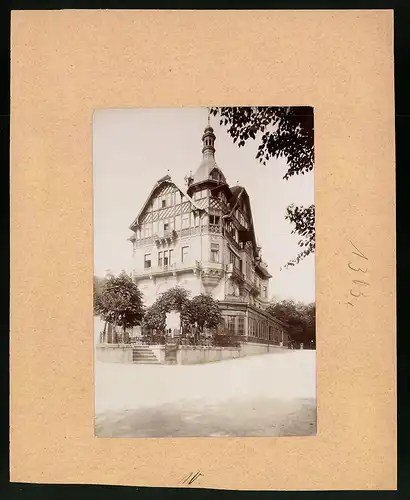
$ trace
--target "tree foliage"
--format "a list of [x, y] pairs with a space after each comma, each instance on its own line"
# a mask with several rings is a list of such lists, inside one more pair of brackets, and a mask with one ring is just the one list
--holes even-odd
[[171, 288], [165, 292], [163, 292], [157, 300], [158, 303], [164, 311], [168, 313], [172, 311], [176, 311], [182, 313], [184, 313], [188, 307], [190, 294], [188, 290], [178, 286], [174, 286], [176, 287]]
[[166, 327], [166, 314], [175, 311], [180, 313], [181, 317], [181, 323], [182, 327], [186, 326], [190, 301], [189, 298], [189, 292], [182, 287], [176, 286], [162, 293], [157, 299], [152, 306], [148, 308], [144, 317], [143, 328], [149, 331], [156, 330], [163, 333]]
[[142, 325], [145, 332], [151, 332], [155, 330], [158, 332], [163, 333], [165, 332], [166, 324], [166, 315], [164, 311], [160, 307], [156, 301], [154, 304], [147, 308], [144, 316]]
[[293, 204], [287, 207], [287, 212], [285, 218], [291, 222], [294, 226], [291, 232], [293, 234], [297, 233], [302, 237], [298, 242], [299, 247], [303, 249], [297, 256], [289, 261], [286, 265], [286, 267], [291, 267], [298, 263], [309, 255], [315, 252], [315, 205], [310, 205], [309, 207], [297, 206]]
[[93, 278], [93, 304], [94, 314], [97, 315], [98, 313], [98, 302], [101, 296], [104, 285], [106, 281], [106, 279], [95, 276]]
[[215, 329], [222, 321], [222, 317], [218, 301], [213, 299], [210, 295], [202, 293], [191, 300], [189, 304], [187, 318], [187, 323], [191, 326], [196, 326], [201, 334], [204, 330], [204, 328]]
[[[300, 106], [295, 107], [214, 107], [209, 111], [215, 116], [219, 116], [220, 124], [226, 127], [228, 133], [239, 147], [243, 147], [250, 140], [258, 140], [259, 144], [257, 150], [256, 157], [264, 166], [272, 158], [285, 158], [288, 168], [283, 178], [287, 180], [294, 175], [302, 175], [313, 170], [314, 166], [314, 116], [312, 107]], [[315, 251], [315, 225], [306, 223], [315, 214], [313, 205], [308, 208], [291, 206], [287, 210], [286, 219], [296, 227], [291, 233], [298, 233], [301, 237], [299, 244], [304, 249], [296, 257], [287, 263], [285, 267], [294, 265]]]
[[140, 324], [144, 314], [142, 295], [138, 287], [128, 275], [123, 272], [117, 277], [111, 277], [106, 280], [102, 288], [101, 293], [96, 300], [96, 311], [101, 317], [105, 321], [122, 328], [125, 332], [126, 328], [130, 328]]
[[147, 309], [143, 322], [144, 329], [147, 333], [155, 330], [161, 334], [165, 334], [166, 324], [166, 314], [172, 311], [176, 311], [180, 313], [182, 334], [195, 332], [195, 336], [201, 335], [205, 328], [215, 329], [221, 323], [222, 317], [219, 307], [218, 302], [209, 295], [205, 294], [201, 294], [190, 299], [188, 291], [180, 287], [173, 287], [159, 296], [153, 305]]
[[316, 341], [316, 328], [315, 324], [316, 316], [316, 308], [315, 303], [305, 304], [301, 302], [297, 302], [290, 300], [284, 300], [279, 302], [275, 302], [269, 305], [267, 312], [273, 316], [285, 322], [289, 325], [289, 331], [291, 339], [295, 342], [309, 344]]

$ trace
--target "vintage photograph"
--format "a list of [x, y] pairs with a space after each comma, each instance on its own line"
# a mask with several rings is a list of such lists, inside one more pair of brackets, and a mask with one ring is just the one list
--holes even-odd
[[108, 109], [95, 110], [93, 118], [94, 328], [95, 436], [100, 437], [171, 437], [314, 436], [316, 432], [316, 341], [314, 163], [314, 108], [306, 106], [239, 107]]

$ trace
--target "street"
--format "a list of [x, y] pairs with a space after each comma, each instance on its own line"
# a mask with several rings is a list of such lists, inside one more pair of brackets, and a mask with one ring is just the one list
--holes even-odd
[[100, 437], [156, 437], [241, 436], [295, 436], [316, 435], [316, 351], [300, 351], [284, 350], [274, 353], [199, 365], [156, 365], [104, 363], [95, 361], [96, 401], [95, 434]]

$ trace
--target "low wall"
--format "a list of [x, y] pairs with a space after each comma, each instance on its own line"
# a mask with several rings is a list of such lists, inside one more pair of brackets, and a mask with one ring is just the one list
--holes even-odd
[[278, 353], [283, 351], [284, 347], [276, 345], [272, 345], [257, 343], [241, 343], [241, 356], [255, 355], [269, 353]]
[[228, 359], [233, 359], [241, 357], [241, 348], [219, 347], [207, 347], [183, 346], [178, 349], [177, 356], [177, 364], [197, 364], [220, 361]]
[[132, 363], [133, 356], [132, 351], [132, 346], [128, 345], [110, 344], [101, 344], [96, 346], [96, 358], [98, 361], [116, 363]]
[[[177, 364], [200, 364], [238, 358], [253, 355], [258, 355], [268, 353], [275, 353], [283, 352], [284, 347], [257, 343], [244, 343], [237, 347], [219, 347], [197, 346], [180, 346], [177, 352]], [[96, 346], [96, 359], [99, 361], [115, 363], [132, 363], [133, 355], [131, 345], [109, 344], [100, 344]], [[165, 347], [162, 345], [150, 345], [149, 348], [153, 353], [161, 364], [165, 364]]]
[[239, 348], [231, 347], [207, 347], [181, 346], [177, 353], [177, 364], [199, 364], [220, 361], [230, 359], [234, 359], [251, 355], [258, 355], [268, 353], [281, 353], [286, 348], [279, 346], [268, 345], [257, 343], [243, 343]]

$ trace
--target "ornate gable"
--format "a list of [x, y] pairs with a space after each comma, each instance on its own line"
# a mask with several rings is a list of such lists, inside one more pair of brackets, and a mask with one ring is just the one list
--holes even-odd
[[[178, 185], [172, 181], [171, 177], [168, 175], [159, 179], [151, 191], [139, 213], [130, 226], [131, 231], [135, 231], [138, 226], [145, 223], [151, 222], [157, 219], [165, 218], [172, 215], [178, 215], [175, 210], [186, 212], [192, 210], [206, 210], [197, 203], [184, 191]], [[176, 204], [175, 196], [183, 197], [187, 203], [181, 203], [181, 197]], [[154, 200], [158, 200], [156, 206], [154, 206]]]

